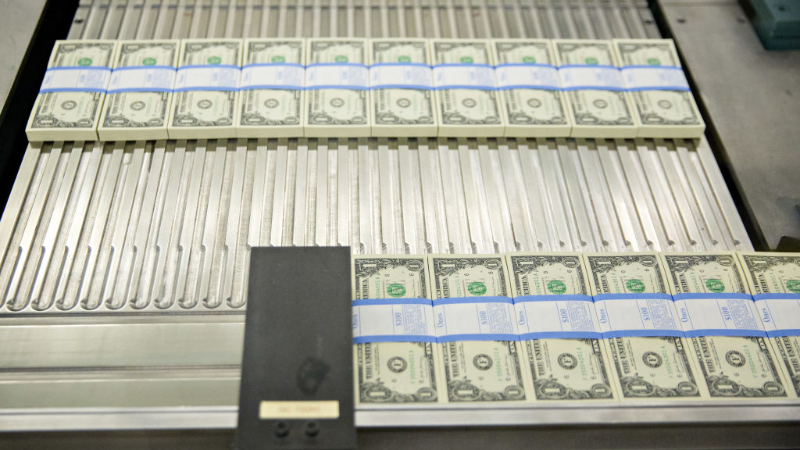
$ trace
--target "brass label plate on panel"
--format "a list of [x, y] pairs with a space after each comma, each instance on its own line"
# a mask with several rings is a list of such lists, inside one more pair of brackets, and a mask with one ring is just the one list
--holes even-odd
[[259, 419], [335, 419], [339, 418], [339, 401], [261, 401], [259, 409]]

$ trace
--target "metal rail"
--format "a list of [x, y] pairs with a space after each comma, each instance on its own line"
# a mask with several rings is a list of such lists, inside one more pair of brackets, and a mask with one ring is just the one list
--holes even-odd
[[251, 246], [351, 245], [357, 254], [402, 253], [496, 253], [519, 251], [572, 251], [747, 250], [749, 242], [707, 147], [679, 141], [530, 140], [302, 139], [288, 141], [271, 139], [108, 143], [55, 143], [29, 149], [0, 227], [0, 250], [6, 255], [0, 268], [0, 314], [223, 311], [234, 311], [243, 308], [247, 254]]

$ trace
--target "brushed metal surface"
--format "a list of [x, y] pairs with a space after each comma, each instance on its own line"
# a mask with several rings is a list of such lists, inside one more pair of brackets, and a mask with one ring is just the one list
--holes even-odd
[[[351, 245], [356, 253], [425, 253], [538, 251], [748, 250], [752, 247], [707, 142], [674, 140], [494, 139], [292, 139], [77, 143], [50, 143], [28, 149], [0, 225], [0, 364], [0, 430], [84, 430], [224, 428], [235, 426], [248, 248], [257, 245]], [[185, 0], [81, 0], [69, 39], [112, 38], [393, 36], [398, 37], [659, 37], [645, 0], [518, 1], [514, 0], [250, 0], [193, 2]], [[767, 422], [799, 420], [799, 407], [757, 402], [742, 406], [572, 408], [529, 406], [483, 410], [453, 406], [432, 410], [362, 409], [356, 413], [359, 427], [404, 426], [637, 424], [715, 422]]]

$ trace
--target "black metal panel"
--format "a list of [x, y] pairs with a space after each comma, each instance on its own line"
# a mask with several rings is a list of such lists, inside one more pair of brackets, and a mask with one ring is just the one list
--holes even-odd
[[[240, 450], [269, 449], [348, 449], [356, 447], [353, 382], [351, 311], [351, 256], [349, 247], [270, 247], [252, 249], [248, 295], [236, 448]], [[331, 405], [335, 401], [335, 417], [322, 409], [321, 404]], [[266, 414], [265, 406], [272, 406], [277, 410]]]

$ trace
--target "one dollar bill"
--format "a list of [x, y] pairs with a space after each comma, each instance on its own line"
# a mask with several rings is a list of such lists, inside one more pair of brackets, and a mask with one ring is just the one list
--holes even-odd
[[[169, 137], [173, 139], [206, 139], [234, 137], [236, 128], [234, 122], [238, 97], [237, 89], [224, 88], [223, 85], [233, 73], [220, 71], [217, 78], [207, 77], [219, 85], [219, 90], [213, 88], [216, 86], [203, 86], [197, 89], [177, 91], [174, 95], [168, 126]], [[196, 40], [182, 40], [178, 66], [204, 66], [210, 69], [227, 66], [240, 66], [242, 55], [242, 41], [237, 39], [200, 39]], [[237, 69], [235, 84], [238, 84], [238, 71]], [[179, 71], [177, 84], [182, 79]]]
[[[343, 83], [341, 88], [315, 88], [307, 85], [306, 100], [307, 104], [304, 123], [305, 137], [354, 137], [369, 136], [371, 130], [369, 120], [369, 93], [366, 87], [368, 80], [366, 73], [367, 55], [367, 41], [363, 39], [309, 39], [307, 43], [307, 71], [313, 70], [314, 64], [339, 64], [343, 65], [336, 78], [318, 80], [317, 84], [331, 85], [348, 81], [354, 77], [363, 78], [364, 85], [357, 89]], [[349, 68], [345, 65], [364, 66]]]
[[[372, 116], [372, 135], [380, 137], [414, 136], [436, 136], [438, 131], [437, 109], [434, 104], [434, 92], [422, 85], [417, 87], [372, 89], [370, 95], [370, 112]], [[430, 68], [410, 65], [430, 65], [428, 41], [424, 39], [403, 39], [374, 39], [370, 41], [370, 61], [372, 65], [393, 64], [384, 68], [374, 67], [373, 72], [376, 76], [373, 82], [390, 84], [397, 77], [402, 75], [404, 80], [414, 80], [419, 77], [427, 79], [423, 81], [431, 82]], [[392, 72], [391, 77], [383, 78], [384, 71]], [[409, 66], [394, 66], [394, 64], [409, 64]]]
[[[759, 336], [735, 336], [709, 335], [690, 338], [694, 351], [694, 356], [705, 380], [706, 385], [712, 398], [786, 397], [785, 385], [766, 338]], [[726, 293], [749, 294], [749, 290], [735, 253], [720, 252], [720, 253], [662, 253], [672, 293], [676, 295], [694, 293], [722, 294]], [[754, 321], [758, 324], [758, 318], [753, 316]]]
[[[568, 117], [565, 95], [562, 91], [555, 89], [516, 88], [500, 90], [501, 108], [504, 115], [505, 129], [505, 136], [514, 137], [565, 137], [570, 135], [572, 127]], [[494, 62], [499, 66], [504, 64], [517, 65], [532, 65], [528, 67], [541, 67], [543, 71], [550, 69], [557, 82], [557, 73], [554, 67], [555, 63], [551, 41], [547, 40], [519, 39], [505, 39], [493, 41]], [[511, 79], [507, 81], [513, 85], [529, 81], [523, 78], [518, 81]], [[509, 71], [509, 78], [514, 75]]]
[[[168, 139], [167, 123], [172, 96], [171, 91], [146, 91], [138, 89], [130, 92], [110, 93], [106, 95], [102, 117], [97, 131], [99, 139], [106, 141], [119, 140]], [[167, 40], [163, 41], [121, 41], [113, 68], [140, 67], [144, 69], [150, 67], [174, 68], [177, 64], [179, 49], [179, 40]], [[157, 73], [144, 74], [141, 78], [167, 75], [167, 74]]]
[[[499, 97], [495, 89], [465, 88], [453, 88], [436, 90], [436, 102], [440, 116], [439, 135], [450, 137], [469, 137], [496, 136], [504, 133]], [[435, 65], [485, 66], [493, 64], [491, 58], [491, 50], [489, 41], [453, 40], [432, 40], [432, 57]], [[445, 73], [445, 83], [452, 84]]]
[[[615, 400], [608, 361], [602, 340], [593, 338], [547, 338], [522, 341], [525, 359], [531, 369], [535, 400], [564, 401], [591, 400]], [[591, 295], [581, 254], [508, 254], [507, 261], [512, 278], [511, 285], [514, 297], [529, 295]], [[590, 304], [590, 310], [594, 315], [594, 307]]]
[[[298, 89], [281, 89], [276, 85], [269, 88], [241, 89], [236, 121], [237, 136], [244, 138], [275, 137], [296, 137], [303, 136], [302, 118], [305, 107], [304, 92]], [[268, 65], [273, 71], [275, 80], [303, 87], [303, 71], [297, 68], [305, 63], [305, 42], [301, 39], [247, 39], [245, 43], [243, 64], [246, 69], [250, 65]], [[292, 75], [300, 75], [295, 79], [289, 79]], [[253, 84], [258, 85], [258, 81], [253, 79]]]
[[[659, 399], [681, 399], [700, 398], [702, 394], [698, 384], [697, 371], [692, 362], [685, 339], [681, 337], [655, 336], [651, 337], [618, 337], [605, 339], [615, 372], [617, 385], [622, 400]], [[586, 254], [585, 259], [593, 295], [608, 294], [640, 294], [653, 293], [668, 294], [669, 290], [658, 254], [652, 253], [618, 254]]]
[[[444, 401], [441, 361], [436, 344], [425, 342], [378, 342], [354, 344], [355, 387], [357, 394], [357, 402], [361, 405], [375, 404], [426, 403]], [[429, 292], [430, 284], [425, 257], [380, 255], [372, 257], [354, 257], [354, 283], [353, 292], [356, 299], [430, 298]]]
[[[640, 123], [638, 137], [663, 138], [693, 138], [702, 136], [705, 126], [691, 92], [682, 90], [637, 90], [629, 93]], [[615, 46], [622, 66], [673, 67], [682, 67], [673, 42], [669, 39], [649, 39], [645, 40], [614, 40]]]
[[[71, 90], [69, 91], [45, 92], [38, 95], [26, 128], [27, 138], [32, 141], [97, 140], [96, 131], [105, 97], [105, 92], [95, 92]], [[54, 47], [47, 68], [111, 68], [117, 46], [115, 41], [93, 40], [83, 41], [57, 41]], [[105, 74], [95, 71], [87, 71], [85, 77], [94, 78], [101, 77]], [[52, 73], [48, 76], [66, 75], [68, 72], [79, 73], [71, 70], [63, 73]]]
[[[573, 126], [572, 137], [611, 137], [624, 138], [636, 137], [637, 127], [634, 111], [627, 93], [621, 90], [597, 88], [582, 88], [578, 85], [575, 89], [566, 91], [568, 109]], [[618, 66], [611, 41], [577, 40], [554, 40], [556, 60], [559, 66], [568, 66], [576, 66], [597, 67], [599, 73], [605, 67], [614, 67]], [[605, 79], [606, 74], [598, 73], [598, 79]], [[614, 70], [605, 70], [609, 75], [613, 75]]]
[[[790, 253], [743, 252], [739, 254], [750, 289], [751, 294], [800, 294], [800, 254]], [[800, 396], [800, 336], [795, 334], [785, 336], [773, 337], [769, 339], [778, 358], [778, 362], [783, 369], [786, 381], [790, 383], [796, 396]], [[789, 302], [798, 300], [780, 300]], [[800, 328], [799, 323], [796, 328]]]
[[[453, 402], [498, 402], [523, 401], [530, 398], [527, 379], [525, 375], [518, 341], [487, 341], [444, 342], [440, 344], [443, 359], [448, 392], [448, 401]], [[428, 260], [431, 273], [433, 292], [437, 299], [464, 297], [511, 296], [508, 275], [502, 255], [431, 255]]]

